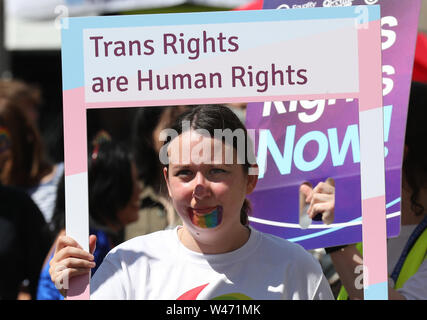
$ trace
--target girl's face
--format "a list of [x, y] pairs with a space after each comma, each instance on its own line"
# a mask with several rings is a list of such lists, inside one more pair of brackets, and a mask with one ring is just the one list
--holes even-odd
[[[242, 228], [240, 221], [240, 211], [246, 195], [254, 189], [258, 176], [248, 176], [241, 164], [236, 164], [236, 158], [232, 164], [225, 161], [226, 152], [233, 148], [210, 137], [203, 136], [190, 129], [171, 141], [168, 149], [169, 161], [169, 168], [163, 169], [169, 193], [175, 208], [182, 219], [185, 230], [190, 232], [193, 238], [201, 242], [210, 242], [222, 237], [229, 237], [233, 232]], [[217, 155], [221, 151], [222, 159]], [[235, 151], [231, 150], [235, 155]]]
[[140, 183], [138, 179], [138, 174], [136, 166], [132, 160], [131, 167], [131, 171], [133, 183], [133, 190], [132, 195], [127, 205], [117, 213], [118, 220], [119, 220], [122, 226], [124, 226], [130, 223], [134, 222], [138, 220], [138, 214], [140, 207], [140, 194], [142, 190]]

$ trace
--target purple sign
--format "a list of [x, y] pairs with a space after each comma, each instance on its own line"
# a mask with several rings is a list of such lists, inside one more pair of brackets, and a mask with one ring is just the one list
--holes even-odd
[[[248, 129], [266, 129], [256, 131], [255, 141], [259, 170], [259, 180], [256, 190], [250, 197], [253, 207], [251, 223], [256, 229], [276, 235], [298, 243], [308, 249], [358, 242], [362, 241], [362, 225], [358, 101], [350, 99], [253, 103], [248, 104], [246, 123]], [[401, 1], [397, 0], [356, 0], [294, 1], [264, 0], [264, 9], [287, 9], [311, 7], [380, 4], [381, 8], [384, 136], [387, 230], [387, 237], [397, 236], [400, 231], [400, 211], [401, 175], [406, 119], [420, 5], [420, 0]], [[335, 182], [335, 216], [332, 224], [327, 225], [320, 221], [302, 222], [300, 217], [299, 188], [302, 183], [308, 182], [314, 185], [329, 178], [333, 178]]]

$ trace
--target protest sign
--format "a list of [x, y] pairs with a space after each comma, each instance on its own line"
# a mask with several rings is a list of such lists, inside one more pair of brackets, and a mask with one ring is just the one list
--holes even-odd
[[[357, 98], [367, 121], [382, 119], [380, 33], [379, 6], [353, 8], [338, 8], [299, 10], [272, 10], [232, 12], [75, 18], [66, 19], [68, 28], [62, 30], [65, 170], [66, 204], [66, 232], [87, 250], [88, 244], [86, 109], [100, 108], [241, 102], [252, 102], [320, 99]], [[70, 281], [69, 298], [87, 298], [89, 293], [87, 276]], [[377, 213], [381, 219], [384, 178], [379, 175], [371, 176], [364, 174], [374, 184], [372, 190], [379, 200]], [[371, 165], [383, 172], [383, 160], [372, 163], [370, 154], [361, 152], [361, 164]], [[372, 129], [375, 136], [383, 131], [381, 120], [379, 125]], [[373, 144], [382, 144], [382, 134], [380, 139], [374, 139]], [[318, 52], [319, 44], [325, 45], [324, 51]]]
[[[256, 191], [251, 198], [254, 208], [253, 226], [261, 230], [278, 235], [303, 246], [308, 249], [360, 242], [362, 238], [362, 219], [365, 232], [365, 219], [362, 215], [362, 196], [365, 186], [361, 185], [360, 151], [362, 135], [359, 138], [359, 126], [358, 101], [353, 99], [323, 100], [313, 101], [282, 101], [248, 104], [247, 128], [271, 128], [271, 135], [263, 136], [257, 146], [258, 158], [262, 166], [260, 179]], [[414, 53], [420, 0], [402, 2], [397, 0], [377, 1], [298, 1], [264, 0], [264, 8], [298, 9], [322, 6], [326, 7], [368, 4], [381, 4], [383, 94], [384, 140], [387, 222], [387, 237], [399, 235], [400, 225], [400, 209], [401, 171], [406, 120], [406, 115]], [[328, 225], [316, 221], [300, 222], [298, 190], [301, 183], [308, 181], [314, 185], [331, 177], [335, 180], [335, 215], [333, 223]], [[372, 269], [386, 266], [385, 262], [379, 263], [379, 252], [364, 250], [365, 265], [369, 264], [369, 255], [374, 260]], [[325, 46], [319, 44], [319, 49], [314, 54], [324, 50]], [[378, 174], [372, 170], [371, 175]]]

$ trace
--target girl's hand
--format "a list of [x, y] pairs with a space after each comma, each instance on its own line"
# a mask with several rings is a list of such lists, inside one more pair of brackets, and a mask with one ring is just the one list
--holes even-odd
[[66, 236], [60, 236], [57, 241], [54, 255], [49, 264], [50, 265], [49, 272], [52, 280], [59, 291], [65, 297], [67, 292], [69, 279], [76, 276], [90, 273], [91, 268], [95, 267], [94, 257], [92, 253], [95, 251], [96, 243], [96, 236], [92, 235], [89, 238], [90, 253], [82, 249], [82, 248], [73, 238]]

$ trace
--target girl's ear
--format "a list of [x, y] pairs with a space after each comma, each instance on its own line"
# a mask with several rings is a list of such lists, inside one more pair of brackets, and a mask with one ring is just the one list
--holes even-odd
[[172, 197], [171, 194], [169, 183], [168, 174], [168, 168], [165, 166], [163, 169], [163, 173], [166, 184], [168, 189], [168, 193], [170, 197]]
[[256, 164], [250, 167], [248, 176], [247, 185], [246, 194], [248, 194], [252, 193], [256, 186], [258, 179], [258, 175], [253, 173], [258, 173], [258, 167]]

